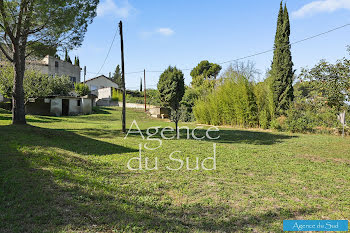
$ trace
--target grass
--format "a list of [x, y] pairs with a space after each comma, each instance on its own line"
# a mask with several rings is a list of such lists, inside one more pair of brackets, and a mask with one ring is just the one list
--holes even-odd
[[[126, 140], [121, 132], [121, 112], [119, 108], [105, 108], [99, 110], [95, 115], [58, 118], [54, 117], [28, 116], [28, 126], [10, 126], [11, 115], [5, 111], [0, 111], [0, 232], [235, 232], [281, 232], [283, 219], [350, 219], [350, 138], [322, 135], [306, 135], [220, 128], [220, 139], [199, 141], [183, 137], [179, 140], [163, 140], [160, 148], [156, 150], [142, 150], [142, 156], [149, 158], [151, 168], [154, 164], [154, 158], [159, 157], [159, 170], [149, 171], [132, 171], [127, 169], [127, 163], [129, 159], [138, 155], [138, 144], [148, 142], [139, 135], [129, 135]], [[176, 167], [180, 164], [169, 159], [169, 154], [175, 151], [182, 151], [173, 157], [184, 159], [189, 156], [191, 168], [195, 166], [197, 156], [201, 161], [205, 158], [213, 155], [213, 142], [216, 142], [217, 170], [213, 171], [198, 170], [190, 171], [183, 169], [179, 171], [168, 170], [165, 166]], [[133, 110], [128, 110], [127, 128], [135, 118], [143, 133], [149, 127], [159, 126], [162, 128], [174, 125], [165, 121], [148, 118], [144, 113]], [[206, 135], [204, 130], [197, 130], [197, 135]], [[181, 124], [193, 128], [195, 124]], [[153, 141], [151, 145], [155, 146], [158, 141]]]

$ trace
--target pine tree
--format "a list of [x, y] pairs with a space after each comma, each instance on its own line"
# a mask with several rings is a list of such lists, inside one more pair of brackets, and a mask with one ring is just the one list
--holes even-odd
[[71, 58], [70, 58], [68, 54], [68, 50], [66, 48], [65, 50], [65, 57], [64, 61], [68, 62], [72, 64]]
[[75, 66], [79, 66], [80, 68], [80, 64], [79, 57], [75, 56], [74, 63]]
[[140, 78], [140, 91], [141, 93], [143, 89], [142, 82], [142, 78]]
[[123, 83], [122, 80], [121, 70], [119, 65], [118, 64], [112, 78], [115, 83], [117, 83], [119, 88], [121, 88]]
[[276, 32], [274, 48], [274, 55], [271, 69], [272, 83], [272, 87], [274, 108], [274, 112], [277, 116], [283, 114], [289, 108], [290, 104], [293, 100], [293, 66], [291, 53], [290, 49], [291, 49], [289, 38], [290, 34], [290, 27], [288, 11], [286, 5], [283, 10], [283, 5], [281, 1], [280, 8], [277, 23], [277, 27]]

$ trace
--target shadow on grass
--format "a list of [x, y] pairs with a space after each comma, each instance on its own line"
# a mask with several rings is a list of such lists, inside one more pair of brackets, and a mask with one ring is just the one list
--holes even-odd
[[23, 126], [19, 125], [10, 125], [6, 126], [0, 126], [0, 135], [8, 142], [22, 146], [31, 146], [54, 147], [84, 155], [105, 155], [125, 153], [136, 152], [137, 150], [106, 142], [79, 135], [73, 132], [68, 131], [60, 129], [51, 129], [43, 128], [27, 125]]
[[94, 107], [93, 110], [93, 114], [111, 114], [111, 113], [110, 111], [114, 109], [106, 107], [105, 107]]
[[[30, 118], [26, 117], [26, 121], [29, 123], [47, 123], [60, 122], [63, 120], [59, 118], [58, 118], [42, 116], [35, 116], [35, 119]], [[10, 116], [6, 116], [0, 115], [0, 120], [12, 120], [12, 117]]]
[[[221, 136], [215, 140], [208, 139], [206, 136], [206, 130], [202, 129], [196, 129], [194, 133], [196, 138], [203, 138], [202, 140], [206, 141], [210, 141], [220, 143], [238, 143], [260, 145], [271, 145], [282, 142], [289, 139], [294, 138], [299, 136], [293, 136], [282, 134], [276, 134], [268, 132], [251, 131], [245, 130], [241, 130], [225, 129], [218, 132], [210, 132], [209, 134], [211, 138], [215, 138]], [[120, 130], [116, 130], [100, 129], [86, 128], [88, 129], [79, 130], [79, 134], [88, 135], [95, 137], [108, 138], [112, 138], [116, 137], [123, 136], [123, 134]], [[187, 139], [188, 136], [190, 140], [198, 140], [193, 138], [192, 134], [192, 130], [180, 129], [180, 139]], [[169, 131], [162, 134], [168, 138], [175, 136], [175, 132], [169, 132]], [[128, 137], [141, 137], [140, 133], [130, 133]], [[159, 128], [158, 134], [151, 137], [155, 138], [162, 138], [160, 133], [163, 128]], [[141, 130], [142, 134], [147, 137], [147, 130]], [[152, 134], [156, 131], [155, 130], [149, 132]]]
[[[0, 200], [0, 220], [3, 232], [52, 232], [71, 231], [108, 232], [114, 231], [143, 232], [147, 231], [158, 232], [180, 232], [213, 231], [221, 232], [250, 231], [257, 227], [273, 232], [281, 232], [280, 227], [283, 219], [291, 219], [310, 214], [318, 210], [302, 208], [290, 209], [273, 209], [252, 214], [248, 208], [244, 211], [236, 212], [230, 207], [224, 204], [219, 204], [207, 206], [197, 204], [189, 206], [157, 205], [157, 203], [139, 201], [157, 196], [149, 189], [126, 189], [121, 186], [108, 184], [98, 179], [85, 179], [75, 175], [75, 169], [80, 168], [85, 172], [87, 177], [94, 175], [99, 178], [114, 177], [118, 179], [126, 179], [134, 173], [123, 174], [112, 169], [109, 170], [97, 163], [67, 154], [60, 154], [50, 160], [46, 156], [35, 151], [24, 154], [15, 148], [8, 148], [5, 142], [0, 142], [0, 151], [7, 149], [7, 153], [1, 153], [0, 160]], [[55, 172], [43, 168], [54, 167]], [[111, 192], [103, 192], [108, 189]]]

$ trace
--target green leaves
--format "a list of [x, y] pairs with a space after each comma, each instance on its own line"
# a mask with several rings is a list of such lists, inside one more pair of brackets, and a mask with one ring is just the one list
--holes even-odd
[[90, 90], [88, 86], [89, 85], [87, 85], [83, 83], [76, 83], [75, 86], [75, 90], [79, 97], [80, 96], [86, 96], [86, 95], [90, 94]]
[[271, 87], [273, 91], [273, 95], [274, 111], [277, 115], [281, 115], [285, 114], [285, 111], [289, 109], [290, 105], [294, 98], [293, 89], [293, 77], [294, 75], [292, 57], [290, 48], [291, 48], [289, 39], [290, 33], [290, 27], [289, 16], [286, 4], [283, 10], [281, 1], [280, 9], [278, 17], [274, 48], [274, 55], [271, 69], [272, 83]]
[[161, 101], [165, 106], [169, 106], [171, 109], [171, 119], [177, 124], [179, 120], [180, 116], [179, 107], [180, 109], [180, 103], [184, 95], [185, 90], [184, 77], [183, 72], [175, 67], [169, 66], [161, 75], [158, 84], [158, 89], [160, 96]]
[[222, 68], [220, 65], [214, 63], [210, 63], [206, 60], [199, 62], [199, 64], [194, 68], [193, 68], [190, 74], [192, 76], [192, 80], [191, 85], [196, 88], [204, 85], [207, 88], [211, 88], [211, 90], [214, 86], [213, 80], [215, 80]]
[[[23, 84], [25, 95], [25, 100], [28, 100], [30, 98], [46, 97], [52, 95], [68, 95], [72, 88], [72, 84], [69, 77], [63, 76], [49, 77], [51, 76], [41, 74], [40, 72], [33, 70], [26, 70], [24, 77]], [[13, 88], [13, 84], [14, 72], [12, 67], [8, 64], [3, 67], [0, 72], [0, 93], [8, 98], [12, 98]]]
[[112, 78], [115, 83], [117, 83], [119, 88], [121, 88], [123, 84], [122, 80], [122, 76], [121, 72], [120, 65], [117, 65], [117, 66]]
[[[305, 80], [309, 80], [310, 86], [311, 84], [314, 90], [313, 95], [324, 99], [328, 106], [336, 108], [339, 111], [345, 107], [345, 101], [349, 101], [350, 89], [350, 60], [345, 59], [339, 60], [334, 64], [331, 64], [322, 59], [315, 67], [310, 70], [304, 69], [303, 70], [300, 77]], [[310, 92], [309, 98], [313, 97]]]

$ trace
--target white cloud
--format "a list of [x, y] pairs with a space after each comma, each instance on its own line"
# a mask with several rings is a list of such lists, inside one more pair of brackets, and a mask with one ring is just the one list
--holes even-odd
[[174, 32], [172, 29], [168, 28], [159, 28], [158, 30], [157, 28], [157, 33], [158, 33], [165, 36], [169, 36], [175, 33]]
[[149, 38], [156, 35], [166, 36], [170, 36], [174, 34], [176, 32], [170, 28], [160, 28], [150, 31], [143, 31], [139, 34], [142, 36], [140, 37], [144, 39]]
[[130, 14], [133, 9], [134, 9], [127, 0], [125, 0], [121, 3], [117, 5], [114, 0], [105, 0], [99, 4], [97, 8], [97, 16], [102, 16], [111, 15], [122, 18], [127, 18]]
[[292, 15], [295, 18], [299, 18], [323, 12], [333, 12], [339, 9], [346, 9], [350, 10], [350, 0], [317, 0], [319, 1], [314, 1], [305, 5], [298, 10], [293, 12]]

